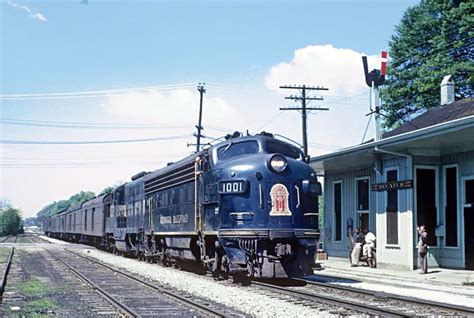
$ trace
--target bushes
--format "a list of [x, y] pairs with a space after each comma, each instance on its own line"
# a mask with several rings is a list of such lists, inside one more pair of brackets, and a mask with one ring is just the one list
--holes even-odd
[[0, 236], [14, 235], [23, 233], [23, 224], [21, 216], [21, 212], [19, 209], [11, 207], [12, 206], [8, 206], [0, 211]]

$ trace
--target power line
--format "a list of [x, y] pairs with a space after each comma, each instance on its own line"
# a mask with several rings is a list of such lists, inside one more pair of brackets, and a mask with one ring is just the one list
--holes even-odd
[[320, 143], [309, 142], [308, 144], [313, 146], [320, 147], [331, 148], [336, 149], [340, 149], [344, 147], [337, 145], [326, 144]]
[[[109, 162], [111, 159], [114, 162], [120, 161], [129, 162], [135, 162], [138, 160], [143, 160], [145, 157], [149, 160], [163, 159], [175, 157], [184, 157], [190, 154], [189, 152], [184, 153], [165, 154], [155, 157], [145, 156], [147, 155], [125, 157], [109, 156], [105, 157], [91, 158], [85, 158], [81, 157], [80, 162], [88, 163], [101, 162]], [[35, 158], [27, 157], [1, 157], [0, 162], [14, 161], [10, 163], [20, 162], [46, 162], [56, 160], [60, 162], [69, 161], [78, 161], [78, 158], [69, 158], [63, 157], [59, 158], [56, 156], [47, 158], [45, 157], [40, 158], [36, 157]]]
[[116, 94], [122, 94], [134, 92], [143, 92], [155, 90], [173, 90], [191, 87], [195, 84], [193, 83], [181, 83], [179, 84], [163, 85], [126, 88], [118, 89], [101, 90], [87, 91], [67, 92], [47, 93], [32, 93], [10, 94], [0, 94], [0, 99], [5, 100], [17, 100], [40, 99], [53, 99], [74, 98], [101, 97]]
[[[155, 129], [182, 128], [191, 127], [193, 123], [177, 123], [161, 124], [139, 123], [104, 123], [82, 122], [47, 121], [18, 119], [14, 118], [0, 118], [0, 123], [15, 125], [39, 127], [66, 128], [91, 129]], [[228, 128], [212, 125], [208, 125], [207, 128], [212, 130], [228, 132], [230, 128]]]
[[254, 131], [258, 132], [264, 128], [268, 125], [273, 122], [281, 115], [282, 115], [282, 112], [279, 112], [276, 114], [266, 122], [258, 128]]
[[87, 129], [162, 129], [183, 128], [190, 127], [191, 124], [127, 124], [95, 123], [62, 122], [48, 121], [28, 120], [14, 119], [4, 118], [0, 118], [0, 123], [10, 125], [27, 126], [34, 127], [57, 128]]
[[184, 139], [190, 136], [170, 136], [168, 137], [149, 138], [141, 139], [115, 140], [95, 141], [38, 141], [16, 140], [0, 140], [0, 144], [18, 144], [39, 145], [69, 145], [92, 144], [104, 144], [127, 143], [134, 143], [141, 142], [160, 141], [169, 140]]

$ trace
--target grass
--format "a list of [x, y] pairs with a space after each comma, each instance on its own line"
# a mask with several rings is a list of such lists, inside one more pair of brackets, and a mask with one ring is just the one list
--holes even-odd
[[18, 292], [24, 295], [29, 300], [21, 306], [20, 311], [13, 311], [9, 308], [7, 309], [12, 316], [25, 317], [43, 317], [48, 315], [48, 311], [53, 311], [59, 307], [55, 301], [47, 299], [43, 299], [54, 290], [47, 284], [32, 276], [29, 280], [22, 283], [18, 286]]
[[6, 263], [9, 255], [11, 251], [11, 248], [7, 247], [9, 248], [4, 247], [0, 247], [0, 263]]
[[17, 243], [32, 243], [31, 239], [29, 237], [25, 236], [18, 236]]
[[20, 292], [26, 296], [42, 296], [51, 292], [51, 288], [46, 284], [42, 282], [38, 279], [34, 277], [31, 278], [31, 279], [27, 281], [22, 283], [18, 288]]
[[49, 317], [48, 311], [52, 312], [59, 307], [54, 301], [48, 300], [30, 300], [25, 305], [21, 306], [19, 311], [12, 311], [8, 308], [9, 315], [13, 317]]

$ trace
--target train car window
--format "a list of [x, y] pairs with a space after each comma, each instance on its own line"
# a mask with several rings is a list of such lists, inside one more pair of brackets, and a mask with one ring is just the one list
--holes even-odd
[[301, 153], [297, 148], [290, 145], [286, 143], [275, 140], [268, 140], [266, 143], [266, 151], [269, 153], [279, 153], [287, 157], [289, 157], [295, 159], [300, 159], [301, 157]]
[[253, 154], [258, 153], [259, 149], [258, 141], [252, 140], [250, 141], [246, 141], [238, 143], [231, 143], [225, 146], [223, 146], [217, 150], [218, 160], [225, 160], [236, 157], [244, 155]]
[[95, 208], [92, 208], [91, 217], [91, 231], [94, 231], [94, 222]]
[[107, 204], [104, 206], [105, 212], [106, 217], [110, 217], [110, 206], [111, 205]]
[[87, 231], [87, 220], [88, 212], [89, 211], [85, 210], [85, 215], [84, 226], [84, 230]]

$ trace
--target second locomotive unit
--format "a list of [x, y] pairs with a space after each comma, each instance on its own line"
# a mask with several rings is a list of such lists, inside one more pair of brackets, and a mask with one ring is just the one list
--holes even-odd
[[[267, 133], [252, 136], [232, 135], [224, 141], [159, 170], [148, 173], [143, 172], [132, 177], [132, 181], [120, 186], [110, 194], [82, 203], [81, 213], [77, 218], [67, 215], [78, 210], [64, 212], [47, 220], [45, 226], [46, 233], [51, 236], [92, 243], [120, 253], [132, 254], [139, 258], [166, 263], [199, 264], [217, 274], [274, 278], [293, 277], [311, 274], [315, 251], [319, 239], [318, 218], [318, 197], [321, 193], [321, 186], [314, 171], [307, 163], [300, 149]], [[94, 225], [87, 225], [93, 218], [99, 224], [101, 235], [91, 231]]]

